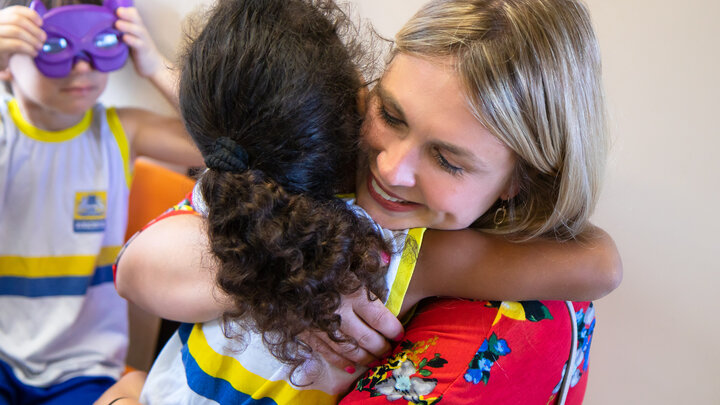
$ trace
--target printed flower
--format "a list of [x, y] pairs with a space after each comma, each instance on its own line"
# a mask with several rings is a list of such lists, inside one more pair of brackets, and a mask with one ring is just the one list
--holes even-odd
[[519, 302], [501, 301], [488, 301], [487, 306], [493, 308], [498, 308], [498, 312], [493, 322], [493, 326], [504, 316], [519, 321], [526, 321], [538, 322], [545, 319], [553, 319], [547, 307], [539, 301], [523, 301]]
[[491, 369], [499, 357], [509, 354], [511, 351], [505, 339], [500, 339], [493, 333], [489, 338], [484, 340], [477, 352], [473, 357], [464, 376], [465, 380], [474, 384], [478, 384], [479, 382], [488, 383]]
[[[487, 372], [488, 377], [492, 366], [495, 363], [485, 358], [481, 358], [477, 364], [477, 368], [468, 368], [464, 377], [466, 381], [477, 384], [482, 381]], [[486, 381], [483, 382], [487, 383]]]
[[[577, 349], [575, 362], [571, 367], [573, 371], [571, 378], [570, 386], [573, 387], [579, 382], [583, 374], [587, 371], [589, 362], [589, 353], [596, 320], [594, 307], [591, 302], [586, 312], [582, 309], [576, 312], [576, 316], [578, 331]], [[557, 393], [561, 385], [566, 372], [564, 366], [561, 374], [560, 381], [554, 389], [553, 393]]]
[[[397, 399], [397, 395], [402, 394], [402, 396], [417, 397], [423, 396], [425, 391], [431, 392], [437, 384], [437, 380], [426, 378], [433, 374], [433, 369], [443, 368], [448, 362], [446, 359], [442, 358], [440, 353], [434, 353], [433, 357], [419, 357], [437, 343], [438, 337], [434, 336], [424, 341], [413, 342], [406, 340], [400, 343], [401, 351], [389, 358], [386, 362], [371, 369], [358, 381], [355, 387], [356, 390], [370, 392], [371, 397], [383, 395], [390, 396]], [[439, 402], [442, 396], [435, 398], [422, 398], [418, 404], [429, 405]], [[417, 373], [420, 377], [410, 377]]]
[[490, 339], [490, 343], [492, 343], [491, 351], [499, 356], [503, 356], [507, 354], [511, 351], [505, 339], [499, 339], [493, 334]]
[[437, 384], [437, 379], [425, 379], [418, 377], [410, 377], [416, 373], [416, 367], [410, 360], [406, 360], [399, 368], [393, 371], [393, 376], [375, 386], [375, 390], [379, 393], [386, 396], [389, 401], [394, 401], [401, 398], [412, 403], [416, 403], [420, 401], [420, 397], [431, 393]]
[[526, 321], [525, 312], [522, 306], [519, 302], [514, 302], [504, 301], [500, 303], [498, 312], [493, 322], [493, 326], [500, 320], [502, 316], [505, 316], [515, 320], [522, 321]]

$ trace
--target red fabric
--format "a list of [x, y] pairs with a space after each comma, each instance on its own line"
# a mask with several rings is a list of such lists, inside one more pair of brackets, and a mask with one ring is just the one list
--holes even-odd
[[[544, 405], [556, 403], [557, 395], [553, 393], [561, 379], [570, 354], [572, 331], [570, 314], [564, 301], [531, 301], [519, 303], [505, 303], [444, 298], [425, 302], [406, 327], [405, 340], [396, 347], [393, 355], [383, 365], [370, 369], [340, 404], [383, 404], [395, 399], [405, 399], [394, 403], [427, 404], [441, 403], [460, 404]], [[574, 303], [580, 327], [585, 337], [578, 344], [588, 349], [595, 321], [591, 303]], [[570, 391], [566, 404], [576, 405], [582, 402], [587, 381], [586, 357], [581, 349], [577, 355], [583, 358], [575, 376], [579, 379]]]

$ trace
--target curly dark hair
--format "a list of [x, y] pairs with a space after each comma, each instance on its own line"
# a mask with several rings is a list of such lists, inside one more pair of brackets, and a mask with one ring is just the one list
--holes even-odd
[[[212, 9], [203, 29], [191, 42], [184, 58], [180, 84], [180, 107], [185, 125], [207, 161], [228, 138], [242, 149], [243, 167], [239, 170], [208, 169], [200, 178], [200, 187], [207, 206], [207, 228], [212, 253], [219, 264], [217, 283], [234, 301], [235, 309], [225, 314], [224, 319], [250, 319], [274, 357], [297, 369], [313, 352], [297, 335], [308, 330], [323, 331], [336, 341], [353, 341], [339, 332], [340, 316], [336, 314], [342, 294], [349, 294], [364, 286], [379, 297], [386, 295], [381, 251], [389, 249], [368, 219], [357, 216], [336, 194], [352, 186], [361, 118], [358, 109], [358, 92], [365, 86], [352, 53], [362, 52], [362, 46], [344, 44], [338, 34], [350, 24], [343, 12], [331, 0], [223, 0]], [[242, 339], [240, 335], [231, 334], [226, 326], [227, 336]]]

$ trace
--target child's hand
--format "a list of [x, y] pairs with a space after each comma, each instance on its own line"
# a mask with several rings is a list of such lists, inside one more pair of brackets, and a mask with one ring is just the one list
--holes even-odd
[[130, 47], [132, 60], [136, 70], [139, 75], [146, 78], [150, 78], [166, 68], [164, 59], [157, 49], [138, 12], [135, 7], [121, 7], [117, 9], [117, 15], [119, 19], [116, 23], [115, 27], [123, 33], [123, 41]]
[[303, 340], [320, 353], [328, 363], [351, 374], [355, 372], [355, 365], [364, 366], [379, 359], [383, 359], [392, 348], [386, 339], [398, 340], [403, 334], [403, 329], [401, 324], [398, 320], [383, 304], [381, 300], [368, 301], [366, 290], [361, 289], [350, 295], [342, 296], [341, 307], [335, 312], [341, 315], [341, 331], [357, 341], [357, 345], [338, 343], [333, 342], [326, 334], [318, 333], [303, 333]]
[[44, 44], [46, 37], [46, 33], [40, 28], [42, 24], [42, 19], [35, 11], [23, 6], [13, 6], [0, 9], [0, 70], [6, 69], [11, 55], [17, 53], [22, 53], [35, 57]]

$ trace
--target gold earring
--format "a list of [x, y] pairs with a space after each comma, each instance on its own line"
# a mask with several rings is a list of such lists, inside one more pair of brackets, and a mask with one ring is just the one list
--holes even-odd
[[495, 211], [495, 216], [494, 214], [493, 223], [494, 223], [496, 228], [498, 227], [505, 221], [507, 214], [506, 204], [506, 200], [502, 200], [501, 206]]

